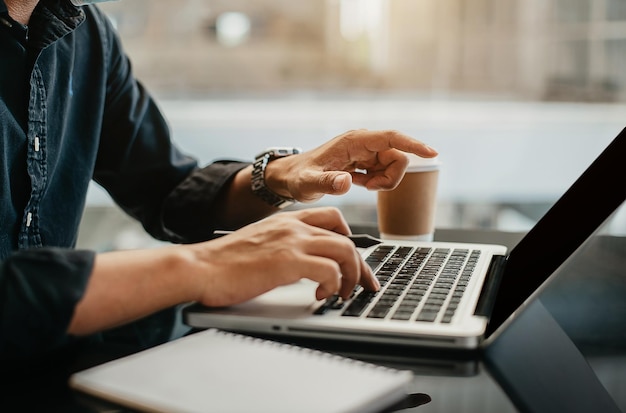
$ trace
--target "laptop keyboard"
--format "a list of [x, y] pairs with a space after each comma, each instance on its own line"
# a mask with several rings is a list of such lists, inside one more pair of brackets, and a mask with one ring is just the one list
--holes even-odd
[[480, 254], [480, 250], [473, 250], [457, 248], [435, 248], [381, 245], [367, 257], [366, 261], [381, 284], [381, 289], [377, 292], [366, 291], [358, 286], [349, 305], [342, 309], [342, 301], [335, 297], [327, 301], [316, 313], [324, 313], [330, 308], [342, 310], [341, 316], [412, 321], [450, 323], [454, 315], [473, 273]]

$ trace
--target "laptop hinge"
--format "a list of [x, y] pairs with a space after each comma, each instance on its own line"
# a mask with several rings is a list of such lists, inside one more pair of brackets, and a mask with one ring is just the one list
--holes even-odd
[[479, 300], [474, 314], [477, 315], [489, 317], [492, 311], [499, 286], [504, 267], [508, 257], [497, 255], [492, 258], [481, 292]]

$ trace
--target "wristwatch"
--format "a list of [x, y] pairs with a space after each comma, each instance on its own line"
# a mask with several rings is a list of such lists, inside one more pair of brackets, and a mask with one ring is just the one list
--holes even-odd
[[282, 209], [295, 203], [294, 199], [281, 196], [272, 191], [266, 186], [265, 177], [265, 170], [269, 162], [279, 158], [296, 154], [301, 153], [301, 149], [293, 147], [277, 147], [275, 148], [269, 148], [259, 154], [255, 158], [251, 179], [251, 185], [253, 193], [269, 204], [277, 208]]

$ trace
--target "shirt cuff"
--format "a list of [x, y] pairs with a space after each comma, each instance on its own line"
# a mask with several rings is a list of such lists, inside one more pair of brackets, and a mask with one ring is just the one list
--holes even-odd
[[166, 200], [164, 205], [162, 221], [170, 239], [174, 242], [183, 243], [189, 243], [205, 241], [211, 239], [213, 231], [221, 225], [216, 219], [216, 214], [214, 210], [216, 200], [220, 193], [234, 177], [236, 173], [250, 164], [236, 161], [220, 161], [196, 170], [172, 191]]

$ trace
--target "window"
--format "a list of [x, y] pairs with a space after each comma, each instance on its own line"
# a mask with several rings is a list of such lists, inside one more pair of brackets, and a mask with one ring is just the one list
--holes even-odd
[[[439, 226], [527, 229], [622, 128], [626, 102], [626, 73], [623, 69], [626, 44], [626, 8], [622, 0], [321, 0], [301, 2], [290, 0], [124, 0], [101, 5], [119, 30], [138, 77], [156, 95], [170, 121], [179, 145], [207, 162], [219, 157], [251, 158], [258, 150], [271, 145], [297, 145], [309, 149], [350, 128], [396, 128], [428, 142], [441, 152], [444, 164], [440, 181]], [[355, 220], [375, 220], [374, 195], [358, 188], [339, 198], [325, 197], [322, 203], [339, 204]], [[569, 156], [559, 156], [565, 146]]]

